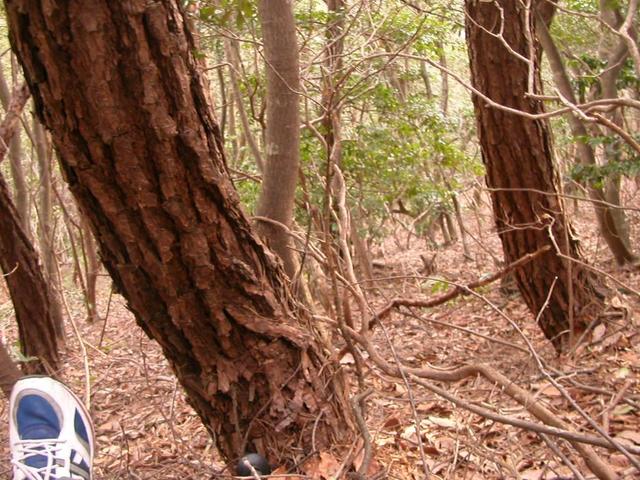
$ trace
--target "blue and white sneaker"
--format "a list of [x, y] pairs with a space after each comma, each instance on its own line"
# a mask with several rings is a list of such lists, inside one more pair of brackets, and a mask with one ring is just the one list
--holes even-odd
[[13, 480], [90, 480], [94, 450], [94, 430], [89, 414], [80, 400], [63, 384], [49, 377], [32, 376], [20, 379], [13, 388], [10, 400], [9, 412], [10, 420], [10, 445], [13, 468]]

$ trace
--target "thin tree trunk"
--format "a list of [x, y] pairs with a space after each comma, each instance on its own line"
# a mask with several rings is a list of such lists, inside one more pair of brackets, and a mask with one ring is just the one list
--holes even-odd
[[[597, 317], [604, 307], [600, 278], [580, 264], [570, 262], [556, 254], [556, 247], [567, 257], [582, 260], [572, 229], [565, 216], [562, 198], [558, 194], [558, 178], [553, 165], [551, 139], [546, 122], [530, 119], [489, 106], [483, 99], [473, 95], [483, 159], [487, 170], [486, 180], [491, 193], [497, 230], [503, 245], [505, 261], [509, 263], [544, 246], [550, 246], [552, 250], [516, 271], [516, 276], [519, 288], [532, 314], [539, 317], [539, 323], [545, 335], [559, 351], [568, 347]], [[501, 41], [488, 33], [501, 31], [504, 41], [523, 56], [530, 57], [527, 34], [534, 26], [521, 3], [508, 0], [499, 0], [496, 4], [466, 0], [468, 16], [466, 26], [473, 85], [478, 90], [500, 104], [529, 113], [543, 113], [543, 103], [528, 97], [530, 67], [506, 49]], [[539, 53], [530, 59], [535, 69], [534, 88], [539, 89]]]
[[[588, 182], [587, 189], [591, 200], [593, 200], [594, 209], [600, 232], [614, 256], [618, 264], [622, 265], [628, 262], [633, 262], [636, 258], [623, 240], [623, 236], [617, 230], [618, 224], [613, 217], [613, 209], [606, 206], [607, 198], [603, 189], [592, 182]], [[548, 59], [556, 86], [560, 92], [569, 102], [576, 104], [577, 102], [561, 56], [548, 30], [547, 26], [552, 18], [544, 19], [539, 15], [536, 22], [536, 29], [538, 37]], [[596, 159], [593, 149], [585, 140], [590, 136], [585, 126], [575, 114], [569, 113], [567, 118], [572, 135], [576, 140], [578, 160], [583, 165], [597, 165]]]
[[[460, 233], [463, 246], [463, 252], [465, 259], [471, 260], [472, 258], [468, 244], [467, 233], [466, 229], [462, 215], [460, 205], [457, 194], [453, 190], [451, 194], [451, 198], [454, 208], [454, 210]], [[449, 187], [450, 191], [452, 189]]]
[[38, 242], [41, 260], [43, 264], [45, 277], [49, 286], [51, 305], [51, 314], [56, 331], [57, 338], [62, 346], [65, 342], [65, 332], [60, 298], [61, 290], [59, 281], [54, 248], [51, 190], [51, 149], [42, 125], [34, 116], [32, 130], [34, 139], [39, 172]]
[[94, 238], [88, 221], [82, 216], [81, 223], [81, 229], [82, 247], [85, 272], [86, 290], [85, 294], [86, 298], [87, 312], [87, 321], [91, 323], [99, 320], [99, 316], [97, 310], [97, 282], [99, 269], [99, 265]]
[[232, 168], [237, 166], [240, 160], [239, 153], [239, 142], [236, 125], [236, 121], [235, 104], [233, 100], [234, 95], [231, 91], [228, 106], [228, 130], [227, 139], [229, 139], [231, 144], [231, 164]]
[[445, 212], [441, 210], [438, 214], [438, 222], [443, 238], [443, 242], [445, 246], [451, 245], [452, 239], [450, 234], [447, 228], [447, 224], [445, 220]]
[[233, 95], [242, 126], [244, 137], [254, 158], [258, 171], [263, 172], [264, 168], [264, 161], [258, 144], [253, 136], [242, 98], [242, 94], [240, 86], [239, 77], [241, 69], [239, 48], [235, 40], [225, 38], [223, 41], [227, 58], [232, 66], [230, 73], [230, 78], [232, 87]]
[[[28, 237], [32, 236], [29, 219], [29, 194], [27, 184], [22, 167], [23, 151], [19, 130], [12, 137], [9, 143], [9, 157], [14, 193], [13, 197], [15, 206], [19, 216], [22, 227]], [[7, 111], [11, 98], [11, 91], [7, 81], [1, 63], [0, 65], [0, 101], [4, 110]]]
[[446, 223], [447, 228], [449, 235], [450, 238], [452, 242], [456, 242], [458, 239], [457, 231], [456, 231], [454, 222], [451, 213], [448, 211], [444, 211], [443, 213]]
[[351, 229], [350, 236], [354, 247], [355, 255], [358, 261], [362, 278], [367, 281], [366, 287], [371, 287], [373, 278], [373, 268], [368, 247], [358, 231], [358, 226], [354, 220], [354, 216], [352, 214], [350, 225]]
[[[230, 104], [228, 99], [226, 83], [223, 69], [221, 65], [216, 70], [220, 92], [220, 122], [221, 138], [226, 141], [227, 126], [228, 118], [228, 112]], [[217, 57], [220, 64], [222, 65], [224, 61], [224, 48], [220, 41], [216, 46]]]
[[[440, 108], [444, 115], [446, 116], [448, 112], [449, 100], [449, 88], [448, 75], [445, 71], [441, 71], [441, 81], [440, 104]], [[447, 60], [443, 44], [440, 40], [437, 45], [439, 54], [439, 63], [445, 70], [447, 67]]]
[[[605, 63], [606, 67], [600, 75], [601, 98], [614, 100], [619, 97], [618, 88], [618, 79], [629, 53], [626, 41], [621, 38], [615, 43], [609, 46], [606, 41], [601, 48], [601, 56]], [[600, 0], [600, 12], [601, 20], [611, 28], [617, 30], [623, 21], [616, 6], [608, 0]], [[630, 250], [629, 229], [625, 209], [620, 208], [610, 211], [616, 227], [616, 233], [629, 252]], [[621, 205], [620, 190], [621, 178], [620, 174], [612, 174], [607, 178], [605, 195], [608, 201], [616, 205]], [[612, 142], [604, 147], [606, 162], [611, 163], [621, 163], [623, 140], [618, 137]], [[624, 121], [621, 109], [617, 108], [604, 113], [609, 120], [618, 127], [623, 128]]]
[[323, 356], [323, 347], [308, 330], [312, 323], [290, 294], [285, 274], [253, 233], [232, 184], [224, 160], [220, 132], [209, 104], [199, 61], [193, 56], [197, 49], [177, 0], [114, 2], [106, 0], [70, 0], [49, 8], [34, 0], [6, 1], [12, 44], [22, 63], [40, 116], [51, 131], [67, 181], [100, 244], [101, 259], [143, 330], [158, 342], [184, 388], [190, 402], [212, 434], [225, 458], [231, 461], [246, 450], [257, 450], [273, 460], [285, 457], [294, 462], [298, 444], [303, 451], [322, 450], [337, 441], [350, 443], [351, 413], [338, 363]]
[[[340, 72], [342, 65], [342, 55], [344, 47], [344, 0], [326, 0], [327, 8], [329, 13], [325, 29], [325, 45], [324, 50], [321, 107], [322, 105], [322, 129], [326, 158], [324, 177], [326, 182], [323, 200], [323, 226], [324, 244], [327, 256], [331, 261], [327, 273], [332, 280], [331, 284], [337, 314], [341, 312], [339, 305], [341, 301], [337, 292], [336, 273], [341, 267], [340, 260], [332, 249], [336, 241], [332, 226], [337, 215], [336, 208], [338, 201], [332, 194], [336, 167], [340, 168], [342, 161], [341, 122], [341, 109], [339, 103], [341, 92], [341, 80]], [[350, 256], [350, 252], [343, 252], [341, 257]]]
[[425, 88], [425, 93], [427, 100], [431, 100], [434, 97], [427, 66], [427, 62], [421, 61], [420, 66], [420, 75], [423, 81]]
[[[38, 261], [38, 256], [29, 239], [22, 228], [18, 213], [12, 202], [5, 179], [0, 175], [0, 263], [11, 297], [17, 320], [22, 351], [25, 357], [31, 360], [24, 364], [23, 368], [26, 373], [41, 373], [54, 374], [59, 367], [59, 360], [56, 330], [51, 308], [51, 295]], [[0, 137], [2, 145], [0, 149], [0, 162], [7, 153], [6, 146], [16, 132], [20, 115], [29, 96], [25, 86], [14, 91], [5, 119], [0, 127]]]
[[288, 229], [292, 226], [299, 162], [300, 132], [299, 95], [300, 85], [298, 51], [295, 22], [291, 0], [258, 0], [258, 7], [263, 39], [267, 81], [265, 149], [266, 154], [262, 185], [256, 211], [257, 215], [274, 220], [282, 225], [259, 220], [256, 225], [258, 233], [283, 261], [285, 270], [290, 279], [294, 279], [299, 267]]

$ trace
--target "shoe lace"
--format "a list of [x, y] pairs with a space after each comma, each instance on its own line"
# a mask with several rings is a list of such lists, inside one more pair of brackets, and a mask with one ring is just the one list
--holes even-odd
[[[64, 480], [64, 478], [56, 476], [54, 468], [64, 465], [64, 459], [60, 456], [61, 445], [65, 441], [57, 439], [39, 439], [37, 440], [20, 440], [13, 445], [12, 464], [24, 474], [28, 480]], [[46, 458], [46, 464], [42, 467], [35, 467], [27, 464], [26, 461], [36, 456], [42, 456]]]

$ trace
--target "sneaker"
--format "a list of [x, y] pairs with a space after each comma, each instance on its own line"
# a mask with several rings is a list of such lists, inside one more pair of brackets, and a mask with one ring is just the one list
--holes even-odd
[[49, 377], [31, 376], [20, 379], [13, 388], [9, 404], [10, 442], [14, 480], [90, 480], [94, 449], [94, 430], [89, 414], [80, 400], [63, 384]]

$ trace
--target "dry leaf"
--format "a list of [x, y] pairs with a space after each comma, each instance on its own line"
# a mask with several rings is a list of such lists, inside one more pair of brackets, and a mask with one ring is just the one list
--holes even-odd
[[355, 360], [352, 354], [351, 353], [347, 353], [341, 358], [340, 363], [340, 364], [344, 365], [353, 364], [355, 363]]
[[[373, 477], [379, 473], [382, 469], [382, 467], [375, 457], [372, 457], [364, 477], [370, 478], [368, 477]], [[362, 467], [362, 462], [364, 458], [364, 449], [361, 449], [357, 456], [355, 458], [353, 464], [355, 470], [359, 472], [361, 465]]]
[[433, 416], [428, 416], [427, 418], [429, 422], [442, 427], [456, 429], [458, 428], [458, 423], [454, 420], [450, 418]]
[[282, 466], [280, 466], [271, 472], [271, 475], [278, 475], [278, 479], [281, 480], [299, 480], [299, 476], [292, 476], [284, 475], [288, 472], [287, 471], [286, 467]]
[[336, 458], [330, 452], [320, 452], [320, 454], [307, 462], [304, 469], [304, 473], [313, 480], [337, 480], [336, 477], [340, 469], [340, 465]]
[[593, 329], [592, 337], [592, 341], [596, 342], [600, 340], [604, 335], [606, 331], [606, 325], [602, 323], [598, 325]]
[[558, 397], [562, 396], [561, 392], [554, 386], [550, 384], [544, 384], [544, 385], [539, 391], [540, 394], [549, 397]]
[[395, 416], [391, 416], [384, 422], [383, 427], [383, 428], [388, 429], [393, 429], [398, 428], [401, 424], [399, 417]]
[[636, 444], [640, 445], [640, 432], [636, 431], [628, 430], [624, 430], [616, 435], [616, 439], [622, 438], [623, 439], [629, 440]]

